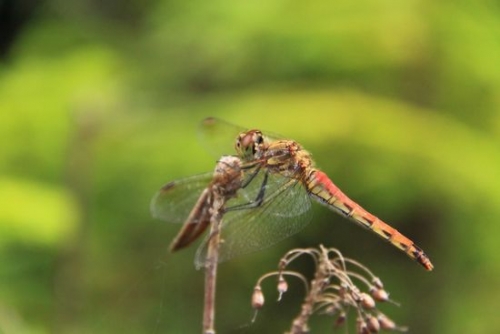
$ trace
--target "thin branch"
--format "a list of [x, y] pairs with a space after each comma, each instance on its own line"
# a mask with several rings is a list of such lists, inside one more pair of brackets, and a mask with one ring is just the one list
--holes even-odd
[[218, 253], [220, 241], [220, 227], [222, 220], [221, 210], [216, 209], [222, 206], [224, 201], [222, 199], [222, 203], [216, 203], [221, 199], [216, 197], [214, 200], [214, 206], [211, 210], [211, 217], [210, 222], [211, 228], [206, 260], [205, 277], [205, 296], [203, 322], [203, 334], [215, 334], [215, 304], [216, 284], [216, 280], [218, 264]]

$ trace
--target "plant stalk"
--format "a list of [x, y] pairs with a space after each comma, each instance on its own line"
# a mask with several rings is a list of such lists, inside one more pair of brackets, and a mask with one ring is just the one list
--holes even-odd
[[216, 285], [216, 281], [218, 262], [218, 254], [220, 239], [220, 227], [222, 220], [222, 215], [219, 209], [222, 205], [218, 206], [217, 200], [215, 200], [212, 210], [210, 221], [211, 228], [206, 260], [205, 275], [205, 296], [204, 305], [203, 328], [203, 334], [215, 334], [215, 307]]

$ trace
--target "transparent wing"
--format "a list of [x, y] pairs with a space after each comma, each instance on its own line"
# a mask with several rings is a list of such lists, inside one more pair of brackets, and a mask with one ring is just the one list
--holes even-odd
[[[225, 261], [235, 257], [268, 247], [298, 232], [308, 224], [311, 219], [311, 202], [307, 192], [299, 181], [276, 175], [271, 175], [265, 188], [265, 195], [262, 205], [254, 208], [244, 207], [238, 210], [230, 211], [223, 216], [221, 235], [222, 241], [219, 248], [219, 262]], [[245, 190], [237, 201], [231, 200], [226, 204], [228, 208], [235, 204], [242, 204], [260, 191], [265, 174], [263, 171], [250, 183], [251, 188]], [[199, 248], [195, 260], [196, 268], [204, 267], [205, 262], [209, 236], [207, 236]]]
[[212, 173], [207, 173], [170, 182], [163, 186], [154, 196], [150, 204], [150, 210], [153, 217], [159, 219], [169, 222], [178, 223], [183, 223], [193, 208], [202, 192], [209, 184], [211, 182], [213, 175]]
[[[198, 132], [200, 142], [210, 154], [217, 158], [223, 155], [234, 154], [235, 152], [235, 143], [239, 134], [248, 130], [247, 128], [238, 126], [214, 117], [210, 117], [203, 120], [200, 125]], [[265, 135], [271, 140], [281, 139], [281, 136], [264, 132]]]
[[246, 129], [213, 117], [210, 117], [203, 120], [200, 125], [198, 132], [200, 142], [208, 152], [216, 157], [220, 157], [220, 156], [234, 153], [235, 151], [234, 147], [237, 136]]

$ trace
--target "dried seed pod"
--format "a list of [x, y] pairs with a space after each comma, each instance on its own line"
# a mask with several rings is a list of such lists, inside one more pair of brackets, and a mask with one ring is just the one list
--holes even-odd
[[282, 275], [280, 275], [278, 281], [277, 289], [279, 293], [278, 301], [281, 300], [282, 295], [288, 290], [288, 284]]
[[389, 300], [389, 293], [383, 289], [381, 288], [375, 288], [377, 289], [373, 289], [370, 291], [373, 298], [378, 301], [384, 301], [384, 302]]
[[359, 296], [362, 307], [366, 309], [372, 309], [374, 308], [376, 304], [374, 299], [368, 294], [364, 292], [362, 292]]
[[251, 304], [254, 309], [259, 309], [263, 307], [265, 299], [261, 288], [259, 285], [254, 288], [254, 290], [252, 296]]
[[381, 328], [385, 330], [393, 330], [397, 328], [395, 323], [391, 319], [384, 315], [385, 314], [380, 313], [377, 318]]
[[340, 312], [335, 322], [335, 327], [339, 327], [345, 324], [347, 317], [346, 313], [343, 311], [341, 312]]
[[356, 330], [357, 334], [370, 334], [368, 327], [366, 323], [363, 318], [359, 317], [357, 319], [356, 326]]
[[371, 333], [378, 333], [380, 330], [381, 325], [380, 324], [376, 316], [370, 315], [367, 320], [367, 325], [370, 332]]

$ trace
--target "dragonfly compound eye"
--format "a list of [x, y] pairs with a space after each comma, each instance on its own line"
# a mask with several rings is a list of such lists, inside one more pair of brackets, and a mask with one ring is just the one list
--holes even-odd
[[263, 143], [264, 139], [262, 133], [259, 131], [255, 131], [255, 135], [254, 142], [259, 145]]
[[255, 130], [253, 130], [241, 134], [238, 138], [236, 144], [236, 149], [239, 155], [244, 158], [252, 158], [256, 151], [256, 135]]

